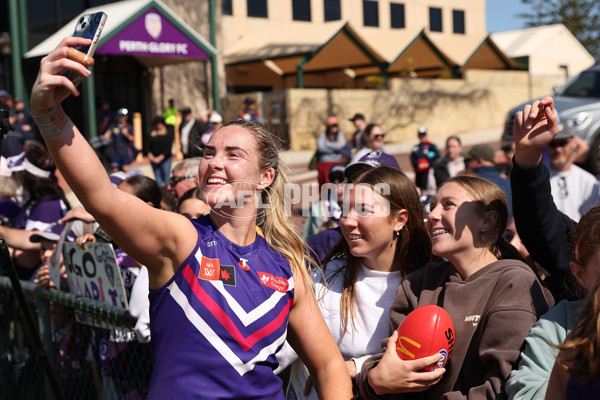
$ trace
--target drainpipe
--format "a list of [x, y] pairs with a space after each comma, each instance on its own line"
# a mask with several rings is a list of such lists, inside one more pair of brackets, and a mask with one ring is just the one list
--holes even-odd
[[18, 21], [20, 21], [18, 0], [9, 0], [10, 29], [11, 37], [11, 52], [14, 96], [24, 100], [27, 105], [28, 103], [28, 97], [26, 93], [22, 68], [22, 58], [23, 52], [21, 46], [22, 41], [19, 30]]
[[307, 57], [306, 57], [298, 63], [296, 68], [297, 82], [297, 88], [304, 88], [304, 68], [308, 61], [307, 62]]
[[85, 79], [84, 79], [82, 84], [84, 87], [85, 100], [84, 105], [84, 115], [87, 114], [87, 130], [89, 139], [95, 138], [98, 134], [96, 121], [97, 121], [96, 113], [95, 96], [95, 85], [94, 81], [93, 66], [89, 69], [92, 70], [92, 74]]
[[19, 17], [20, 39], [22, 54], [23, 56], [29, 48], [28, 39], [28, 32], [27, 13], [26, 0], [19, 0]]
[[[213, 107], [216, 111], [220, 113], [220, 103], [219, 84], [218, 73], [217, 56], [216, 54], [211, 57], [212, 79], [213, 103]], [[210, 40], [211, 44], [215, 49], [217, 48], [216, 41], [216, 15], [215, 0], [209, 0], [209, 14], [210, 22], [209, 20], [210, 30]]]

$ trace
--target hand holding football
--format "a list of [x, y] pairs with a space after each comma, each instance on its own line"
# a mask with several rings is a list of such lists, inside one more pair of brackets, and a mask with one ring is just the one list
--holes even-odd
[[453, 350], [455, 341], [454, 328], [451, 318], [444, 309], [436, 305], [424, 305], [410, 312], [398, 328], [398, 339], [396, 343], [396, 351], [399, 357], [403, 360], [415, 360], [439, 353], [443, 356], [438, 362], [424, 369], [427, 372], [444, 367], [449, 359]]

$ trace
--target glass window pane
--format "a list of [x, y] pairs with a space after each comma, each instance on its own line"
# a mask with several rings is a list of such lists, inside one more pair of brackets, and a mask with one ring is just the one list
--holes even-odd
[[398, 3], [390, 3], [391, 27], [397, 29], [401, 28], [405, 28], [405, 14], [404, 4]]
[[247, 0], [247, 13], [248, 17], [253, 17], [266, 18], [268, 17], [267, 4], [267, 0]]
[[336, 21], [341, 19], [341, 7], [340, 0], [324, 0], [324, 21]]
[[232, 2], [232, 0], [223, 0], [221, 1], [222, 7], [222, 14], [225, 15], [233, 15]]
[[461, 34], [465, 34], [465, 15], [464, 11], [460, 10], [453, 10], [453, 29], [454, 33]]
[[441, 8], [435, 8], [431, 7], [429, 8], [430, 20], [430, 31], [435, 32], [442, 32], [442, 12]]
[[369, 0], [363, 0], [363, 14], [364, 26], [370, 26], [377, 27], [379, 26], [378, 9], [378, 2]]
[[311, 11], [310, 0], [292, 0], [292, 4], [293, 20], [298, 21], [311, 21]]

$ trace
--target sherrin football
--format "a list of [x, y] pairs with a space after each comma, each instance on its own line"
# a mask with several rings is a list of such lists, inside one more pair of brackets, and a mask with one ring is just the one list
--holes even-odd
[[454, 328], [453, 323], [448, 313], [442, 308], [436, 305], [425, 305], [415, 309], [407, 315], [401, 324], [398, 329], [398, 338], [396, 344], [396, 351], [399, 357], [403, 360], [414, 360], [440, 353], [443, 357], [436, 363], [422, 370], [428, 372], [445, 366], [451, 355], [454, 347], [455, 339]]

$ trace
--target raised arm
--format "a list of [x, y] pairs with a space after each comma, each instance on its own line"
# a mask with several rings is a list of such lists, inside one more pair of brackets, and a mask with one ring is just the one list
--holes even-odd
[[12, 228], [0, 225], [0, 237], [5, 239], [7, 246], [17, 249], [22, 250], [40, 250], [40, 243], [34, 243], [29, 240], [31, 235], [35, 233], [35, 231], [29, 231], [21, 229]]
[[514, 166], [510, 174], [513, 208], [516, 228], [525, 246], [537, 262], [552, 274], [562, 275], [570, 273], [568, 266], [571, 257], [569, 244], [571, 231], [576, 224], [557, 209], [551, 195], [548, 168], [541, 162], [543, 149], [551, 142], [558, 132], [557, 118], [552, 97], [547, 97], [524, 107], [523, 111], [517, 113], [513, 130], [515, 145]]
[[53, 159], [69, 185], [83, 205], [96, 219], [110, 236], [131, 256], [149, 268], [150, 286], [155, 287], [166, 282], [195, 246], [198, 235], [193, 225], [182, 216], [155, 209], [135, 197], [113, 187], [107, 174], [92, 148], [66, 115], [59, 104], [70, 94], [78, 96], [79, 92], [74, 84], [59, 72], [68, 69], [87, 77], [91, 73], [81, 63], [74, 60], [72, 47], [89, 44], [89, 39], [77, 38], [65, 38], [49, 55], [42, 59], [39, 73], [33, 88], [31, 98], [31, 109]]

